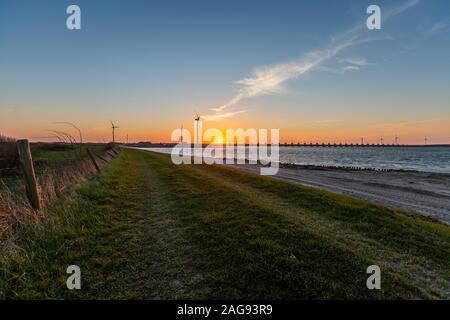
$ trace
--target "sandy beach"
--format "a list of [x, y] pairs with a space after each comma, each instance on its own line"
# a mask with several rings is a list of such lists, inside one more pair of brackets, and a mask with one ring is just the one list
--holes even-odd
[[[344, 170], [327, 168], [298, 167], [281, 167], [276, 177], [305, 185], [359, 198], [395, 208], [416, 212], [450, 225], [450, 174], [401, 171], [370, 171]], [[232, 165], [240, 169], [259, 173], [259, 165]]]

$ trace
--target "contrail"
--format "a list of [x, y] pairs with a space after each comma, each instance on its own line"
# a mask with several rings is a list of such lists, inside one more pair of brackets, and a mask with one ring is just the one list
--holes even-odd
[[[216, 113], [204, 116], [206, 120], [216, 121], [217, 120], [230, 117], [244, 111], [231, 111], [224, 113], [228, 108], [235, 105], [243, 99], [277, 91], [280, 90], [283, 83], [289, 80], [297, 78], [314, 69], [324, 62], [332, 58], [345, 49], [359, 44], [379, 40], [379, 37], [368, 37], [361, 40], [360, 33], [366, 29], [365, 20], [363, 23], [359, 23], [338, 36], [333, 38], [325, 49], [313, 51], [298, 59], [292, 61], [258, 68], [248, 77], [235, 82], [241, 86], [238, 93], [229, 101], [225, 105], [209, 109]], [[397, 7], [392, 8], [384, 12], [382, 15], [383, 22], [399, 14], [416, 5], [421, 0], [410, 0]]]

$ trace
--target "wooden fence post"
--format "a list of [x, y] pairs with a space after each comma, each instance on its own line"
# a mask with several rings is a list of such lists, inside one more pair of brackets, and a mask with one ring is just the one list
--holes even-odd
[[106, 151], [106, 155], [107, 154], [112, 158], [114, 159], [116, 157], [115, 153], [114, 153], [111, 151]]
[[86, 148], [88, 149], [86, 149], [89, 156], [92, 162], [98, 173], [102, 172], [101, 171], [93, 155], [90, 150], [91, 149]]
[[108, 163], [109, 163], [105, 158], [99, 155], [96, 156], [105, 162]]
[[37, 183], [29, 144], [28, 140], [24, 139], [25, 140], [17, 140], [17, 146], [18, 150], [21, 169], [22, 169], [25, 181], [27, 195], [29, 200], [32, 207], [36, 209], [40, 209], [41, 205], [39, 196]]

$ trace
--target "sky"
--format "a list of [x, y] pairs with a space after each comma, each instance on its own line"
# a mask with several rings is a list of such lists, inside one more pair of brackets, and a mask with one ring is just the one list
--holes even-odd
[[[398, 134], [401, 143], [423, 143], [425, 137], [432, 143], [450, 143], [450, 4], [449, 0], [333, 1], [278, 1], [244, 0], [210, 1], [194, 0], [172, 1], [0, 0], [0, 133], [33, 141], [50, 139], [50, 130], [64, 130], [76, 135], [70, 127], [56, 122], [72, 122], [82, 129], [85, 141], [111, 141], [110, 119], [119, 126], [116, 134], [121, 141], [128, 135], [130, 141], [169, 141], [172, 131], [181, 126], [193, 130], [195, 110], [202, 116], [205, 128], [231, 129], [252, 128], [280, 129], [280, 142], [359, 142], [361, 138], [370, 143], [391, 143]], [[81, 9], [81, 30], [68, 30], [66, 26], [66, 7], [76, 3]], [[381, 8], [382, 30], [370, 30], [366, 28], [367, 6], [375, 4]]]

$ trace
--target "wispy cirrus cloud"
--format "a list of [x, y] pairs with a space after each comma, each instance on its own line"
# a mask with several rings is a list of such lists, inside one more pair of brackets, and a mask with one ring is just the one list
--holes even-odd
[[356, 70], [354, 71], [360, 70], [360, 67], [356, 65], [348, 65], [350, 66], [346, 66], [342, 68], [343, 71]]
[[448, 29], [450, 26], [450, 22], [448, 21], [440, 21], [435, 23], [425, 31], [421, 34], [424, 35], [432, 35]]
[[235, 110], [237, 111], [233, 111], [223, 112], [215, 114], [202, 116], [202, 118], [208, 121], [217, 121], [232, 117], [238, 114], [240, 114], [248, 111], [246, 110]]
[[350, 38], [345, 41], [339, 42], [323, 50], [311, 52], [304, 57], [290, 62], [277, 64], [258, 68], [248, 77], [235, 82], [241, 86], [237, 95], [232, 98], [229, 102], [219, 107], [210, 109], [216, 112], [222, 112], [230, 107], [235, 105], [244, 98], [254, 97], [262, 94], [266, 94], [279, 91], [283, 83], [291, 79], [296, 78], [306, 73], [319, 65], [324, 61], [334, 56], [345, 48], [353, 45], [357, 39]]
[[361, 67], [366, 66], [370, 64], [367, 60], [368, 59], [362, 58], [347, 58], [342, 60], [339, 62], [344, 63], [350, 65]]
[[366, 62], [368, 61], [364, 58], [349, 58], [345, 59], [339, 60], [340, 64], [345, 64], [344, 66], [340, 66], [332, 68], [332, 67], [323, 66], [319, 66], [316, 70], [337, 74], [342, 74], [348, 71], [357, 71], [361, 69], [361, 68], [369, 65], [372, 63]]
[[[279, 92], [286, 81], [297, 78], [311, 71], [319, 66], [324, 62], [334, 57], [345, 49], [359, 44], [381, 39], [378, 37], [370, 37], [362, 38], [361, 33], [366, 28], [365, 21], [354, 26], [345, 32], [332, 38], [329, 44], [324, 49], [312, 51], [297, 59], [291, 61], [257, 68], [247, 77], [236, 82], [240, 87], [238, 93], [224, 105], [210, 109], [214, 114], [204, 116], [205, 119], [212, 119], [217, 120], [231, 117], [242, 112], [236, 111], [224, 112], [244, 99], [261, 95]], [[421, 0], [408, 0], [401, 5], [385, 11], [382, 19], [385, 21], [403, 12], [416, 5]], [[364, 61], [356, 61], [351, 65], [347, 66], [348, 70], [357, 70]]]

